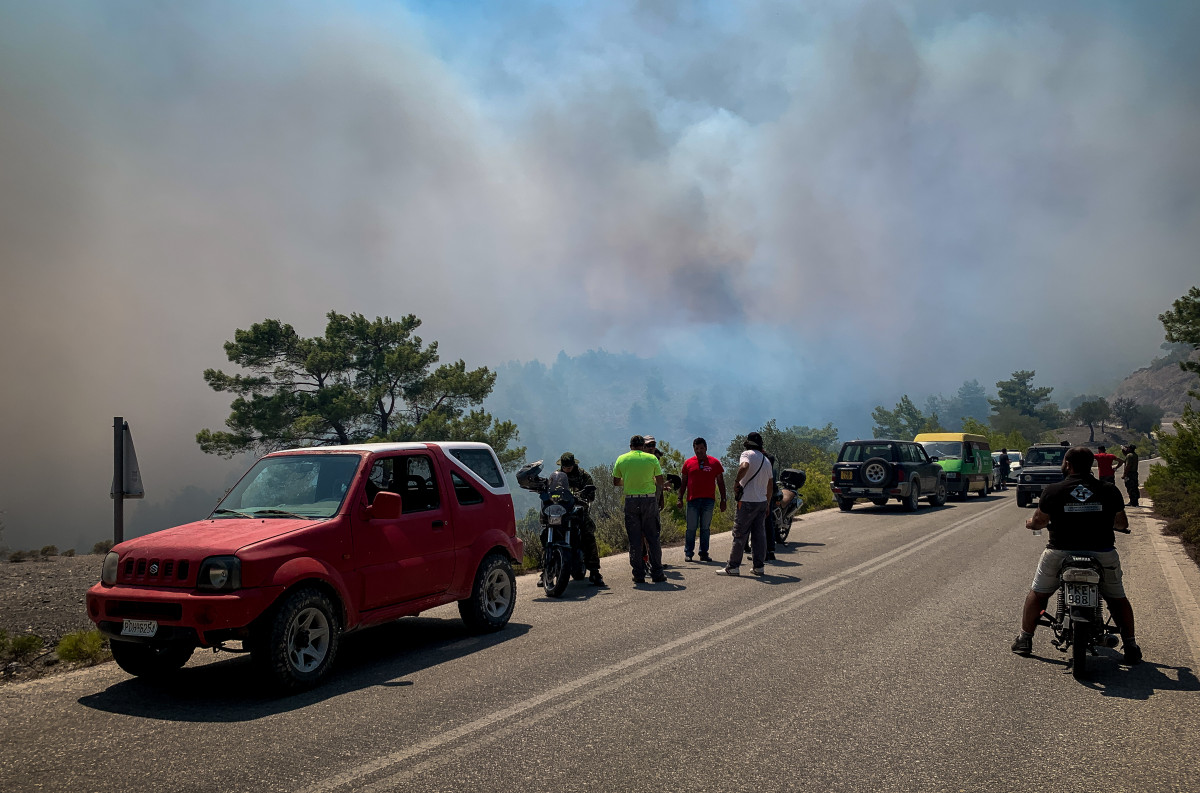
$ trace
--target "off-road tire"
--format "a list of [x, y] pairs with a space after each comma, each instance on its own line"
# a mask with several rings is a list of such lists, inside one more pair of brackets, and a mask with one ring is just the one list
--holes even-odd
[[193, 645], [179, 643], [159, 645], [114, 640], [109, 643], [113, 658], [121, 669], [132, 675], [150, 680], [161, 679], [175, 673], [186, 664], [195, 649]]
[[315, 587], [304, 586], [287, 594], [255, 629], [251, 644], [251, 657], [272, 686], [285, 693], [305, 690], [318, 684], [332, 668], [339, 647], [342, 625], [340, 609], [328, 595]]
[[840, 510], [847, 512], [852, 510], [854, 503], [854, 499], [839, 497], [835, 499]]
[[987, 498], [991, 491], [990, 480], [985, 478], [984, 482], [984, 486], [979, 493], [980, 498]]
[[877, 506], [884, 506], [888, 504], [889, 499], [885, 498], [872, 498], [871, 503]]
[[1028, 506], [1030, 502], [1028, 494], [1018, 491], [1016, 498], [1016, 503], [1019, 508], [1024, 508]]
[[458, 601], [459, 612], [465, 624], [472, 632], [479, 633], [495, 632], [503, 628], [511, 618], [515, 605], [516, 580], [510, 560], [502, 553], [491, 553], [483, 559], [477, 571], [470, 598]]
[[920, 506], [921, 491], [920, 484], [920, 480], [914, 478], [910, 484], [910, 491], [908, 496], [903, 499], [903, 507], [905, 511], [914, 512], [918, 510]]
[[934, 494], [929, 495], [929, 503], [935, 507], [941, 507], [945, 505], [947, 501], [947, 489], [945, 480], [939, 477]]

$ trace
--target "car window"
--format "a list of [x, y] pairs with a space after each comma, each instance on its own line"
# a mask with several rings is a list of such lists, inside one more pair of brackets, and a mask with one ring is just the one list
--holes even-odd
[[930, 462], [927, 454], [922, 446], [918, 444], [914, 444], [912, 450], [915, 462], [922, 463], [926, 463]]
[[901, 444], [900, 449], [901, 461], [911, 463], [916, 462], [910, 444]]
[[373, 463], [366, 487], [367, 502], [372, 504], [376, 494], [382, 490], [398, 493], [402, 499], [402, 513], [410, 513], [437, 509], [440, 505], [440, 497], [431, 459], [425, 455], [404, 455], [378, 459]]
[[488, 449], [478, 448], [449, 448], [450, 454], [476, 474], [485, 482], [494, 487], [504, 487], [504, 478], [492, 454]]
[[461, 476], [456, 472], [451, 472], [451, 476], [457, 500], [460, 505], [473, 505], [483, 503], [484, 499], [481, 493], [471, 485]]
[[217, 518], [234, 518], [249, 515], [266, 518], [326, 518], [337, 513], [362, 459], [356, 455], [298, 454], [262, 458], [221, 501], [212, 515]]
[[957, 441], [926, 441], [921, 444], [929, 456], [937, 456], [941, 459], [959, 458], [963, 452], [962, 443]]
[[871, 457], [880, 457], [889, 461], [893, 460], [892, 444], [847, 444], [842, 450], [839, 456], [839, 461], [846, 462], [862, 462]]

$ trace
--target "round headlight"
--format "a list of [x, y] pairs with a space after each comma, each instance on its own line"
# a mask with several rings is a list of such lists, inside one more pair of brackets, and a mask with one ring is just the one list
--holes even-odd
[[1031, 475], [1023, 475], [1022, 477], [1022, 481], [1026, 482], [1030, 482], [1032, 478]]
[[116, 583], [119, 566], [119, 554], [116, 552], [109, 552], [105, 557], [102, 564], [102, 573], [101, 580], [103, 584], [112, 585]]
[[212, 588], [219, 589], [223, 588], [229, 580], [229, 571], [226, 566], [219, 564], [211, 564], [208, 569], [208, 576], [209, 584]]

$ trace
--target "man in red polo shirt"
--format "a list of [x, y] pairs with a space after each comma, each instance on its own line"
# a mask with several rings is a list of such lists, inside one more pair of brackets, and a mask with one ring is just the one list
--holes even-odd
[[1098, 467], [1098, 473], [1097, 477], [1100, 481], [1115, 484], [1115, 470], [1121, 467], [1125, 463], [1121, 459], [1112, 454], [1106, 452], [1106, 446], [1100, 445], [1097, 452], [1094, 456]]
[[700, 561], [711, 561], [709, 554], [710, 528], [715, 502], [715, 489], [721, 490], [720, 509], [723, 513], [727, 507], [726, 490], [721, 462], [707, 454], [707, 444], [705, 438], [696, 438], [693, 443], [695, 455], [684, 463], [681, 473], [681, 495], [686, 516], [685, 559], [692, 562], [697, 530], [700, 537]]

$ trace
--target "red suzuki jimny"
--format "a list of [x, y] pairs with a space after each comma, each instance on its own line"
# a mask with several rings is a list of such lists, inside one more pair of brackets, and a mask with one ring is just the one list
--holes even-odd
[[513, 563], [523, 558], [523, 542], [516, 537], [512, 499], [493, 450], [484, 443], [383, 443], [274, 452], [258, 460], [206, 519], [127, 541], [115, 546], [103, 561], [102, 580], [87, 592], [88, 615], [109, 638], [116, 663], [135, 676], [163, 676], [182, 667], [196, 647], [222, 647], [226, 641], [240, 640], [258, 667], [285, 691], [312, 686], [330, 670], [344, 631], [412, 615], [455, 600], [465, 624], [480, 632], [500, 630], [509, 622], [516, 601]]

